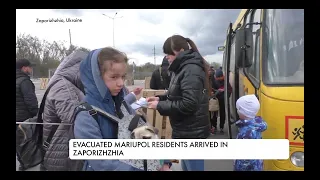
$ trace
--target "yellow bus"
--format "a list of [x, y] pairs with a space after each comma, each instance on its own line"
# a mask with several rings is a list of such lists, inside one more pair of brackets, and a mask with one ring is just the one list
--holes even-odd
[[263, 139], [289, 139], [290, 143], [290, 155], [288, 160], [264, 160], [264, 170], [271, 171], [304, 171], [304, 10], [298, 9], [242, 9], [234, 25], [230, 22], [227, 32], [226, 40], [224, 46], [218, 47], [219, 51], [224, 51], [223, 62], [223, 70], [226, 75], [226, 79], [225, 83], [230, 82], [233, 92], [231, 98], [226, 103], [226, 118], [228, 122], [229, 136], [232, 139], [231, 130], [232, 125], [238, 117], [235, 104], [237, 99], [242, 96], [248, 94], [255, 94], [260, 101], [261, 107], [258, 115], [262, 117], [268, 124], [268, 128], [263, 134]]

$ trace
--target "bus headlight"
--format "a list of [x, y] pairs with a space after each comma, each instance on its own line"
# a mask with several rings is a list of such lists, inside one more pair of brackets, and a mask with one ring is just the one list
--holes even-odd
[[293, 165], [294, 165], [298, 167], [304, 167], [304, 152], [295, 152], [291, 155], [290, 159]]

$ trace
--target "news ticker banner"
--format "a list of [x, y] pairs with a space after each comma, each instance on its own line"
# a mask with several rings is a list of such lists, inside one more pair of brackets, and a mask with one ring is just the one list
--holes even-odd
[[69, 155], [70, 159], [86, 160], [131, 159], [289, 159], [289, 141], [286, 139], [71, 139], [69, 142]]

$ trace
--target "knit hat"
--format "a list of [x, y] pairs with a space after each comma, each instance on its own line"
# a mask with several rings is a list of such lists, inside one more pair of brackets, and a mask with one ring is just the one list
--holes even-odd
[[246, 95], [239, 98], [236, 103], [236, 107], [239, 113], [243, 115], [247, 118], [252, 119], [254, 119], [260, 108], [260, 104], [256, 96], [252, 94], [253, 95]]

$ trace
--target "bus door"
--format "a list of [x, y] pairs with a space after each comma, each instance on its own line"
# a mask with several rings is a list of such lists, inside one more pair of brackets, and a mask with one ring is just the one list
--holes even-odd
[[[261, 62], [261, 46], [262, 44], [260, 40], [261, 36], [261, 9], [253, 9], [246, 15], [245, 20], [245, 24], [244, 28], [249, 28], [252, 33], [252, 53], [251, 66], [247, 67], [241, 67], [242, 71], [241, 71], [245, 78], [243, 78], [243, 88], [244, 94], [240, 94], [240, 97], [244, 95], [251, 94], [255, 94], [256, 96], [259, 100], [260, 102], [260, 86]], [[259, 116], [260, 114], [260, 109], [258, 114]]]
[[224, 88], [225, 88], [224, 91], [225, 107], [219, 107], [221, 108], [225, 108], [225, 116], [228, 127], [228, 135], [231, 140], [232, 138], [231, 122], [230, 117], [230, 102], [228, 99], [228, 93], [227, 95], [228, 90], [228, 86], [230, 70], [230, 58], [231, 44], [231, 40], [233, 31], [232, 27], [232, 23], [230, 23], [227, 32], [227, 34], [225, 51], [223, 63], [224, 70], [223, 70], [225, 75]]

